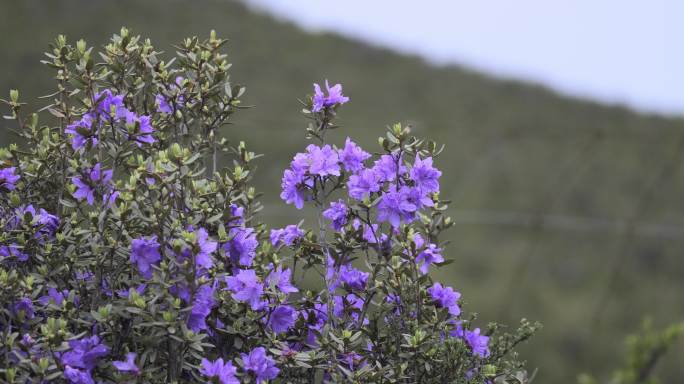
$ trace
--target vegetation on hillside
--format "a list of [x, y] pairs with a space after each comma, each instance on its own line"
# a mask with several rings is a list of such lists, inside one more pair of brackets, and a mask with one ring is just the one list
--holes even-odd
[[[44, 43], [60, 32], [72, 37], [85, 36], [90, 44], [101, 45], [110, 32], [125, 24], [166, 48], [186, 35], [200, 34], [214, 28], [229, 39], [228, 50], [240, 53], [230, 59], [234, 76], [260, 92], [247, 93], [244, 103], [256, 106], [235, 118], [235, 136], [246, 141], [255, 152], [270, 154], [258, 161], [256, 187], [264, 193], [266, 220], [275, 225], [290, 223], [295, 208], [279, 208], [277, 178], [300, 147], [298, 101], [290, 95], [310, 93], [311, 79], [340, 81], [351, 98], [338, 139], [341, 145], [345, 134], [355, 137], [361, 146], [372, 147], [377, 131], [395, 120], [411, 124], [415, 133], [445, 144], [448, 149], [440, 159], [444, 169], [443, 188], [452, 202], [450, 214], [458, 224], [448, 233], [452, 240], [445, 251], [459, 262], [442, 269], [439, 279], [452, 282], [481, 310], [481, 318], [507, 319], [513, 325], [523, 315], [546, 324], [535, 343], [523, 351], [531, 368], [539, 367], [538, 382], [574, 383], [576, 372], [601, 372], [620, 360], [623, 336], [638, 327], [644, 315], [651, 315], [660, 325], [684, 318], [681, 251], [684, 247], [684, 170], [679, 166], [684, 160], [684, 120], [640, 115], [619, 107], [609, 107], [559, 96], [543, 88], [522, 83], [489, 78], [459, 67], [432, 67], [416, 57], [408, 57], [327, 34], [313, 35], [249, 10], [237, 3], [220, 0], [185, 1], [159, 0], [85, 1], [67, 0], [58, 2], [0, 1], [0, 52], [0, 89], [20, 88], [24, 100], [34, 100], [34, 107], [45, 103], [36, 99], [48, 77], [38, 62]], [[672, 356], [658, 367], [665, 382], [673, 382], [680, 369]], [[11, 140], [7, 129], [1, 130], [3, 141]]]

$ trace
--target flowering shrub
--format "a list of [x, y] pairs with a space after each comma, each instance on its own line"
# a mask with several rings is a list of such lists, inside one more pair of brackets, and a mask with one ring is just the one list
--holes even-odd
[[[447, 202], [440, 199], [440, 172], [433, 164], [440, 151], [434, 143], [412, 137], [408, 128], [395, 124], [381, 140], [379, 152], [367, 152], [348, 138], [341, 148], [325, 143], [341, 105], [349, 102], [340, 85], [314, 88], [314, 95], [304, 100], [304, 112], [311, 122], [306, 134], [317, 142], [296, 155], [282, 176], [282, 200], [300, 209], [309, 204], [317, 210], [320, 221], [309, 228], [295, 224], [269, 231], [255, 216], [261, 208], [250, 182], [255, 156], [243, 143], [231, 144], [218, 133], [241, 107], [243, 88], [230, 82], [224, 44], [213, 32], [207, 40], [188, 38], [176, 47], [176, 57], [166, 62], [150, 43], [123, 30], [97, 55], [82, 40], [72, 46], [60, 35], [44, 63], [56, 71], [57, 87], [40, 113], [26, 114], [15, 90], [6, 101], [25, 145], [0, 150], [0, 223], [5, 229], [0, 236], [0, 381], [12, 383], [68, 382], [73, 383], [143, 382], [284, 383], [352, 382], [383, 383], [480, 383], [527, 382], [526, 375], [513, 349], [538, 327], [525, 321], [515, 333], [505, 333], [495, 324], [476, 329], [473, 315], [465, 315], [459, 292], [432, 279], [428, 273], [446, 262], [438, 235], [453, 224], [444, 214]], [[218, 154], [233, 160], [230, 167], [218, 168]]]

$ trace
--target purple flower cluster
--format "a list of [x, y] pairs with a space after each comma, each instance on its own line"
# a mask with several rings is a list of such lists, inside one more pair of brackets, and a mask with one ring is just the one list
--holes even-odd
[[218, 244], [217, 242], [211, 240], [207, 231], [203, 228], [199, 228], [195, 233], [195, 240], [197, 244], [197, 248], [198, 250], [195, 256], [195, 263], [198, 269], [209, 269], [214, 266], [214, 262], [211, 255], [217, 250]]
[[18, 244], [14, 243], [9, 245], [0, 245], [0, 255], [1, 259], [12, 257], [16, 258], [19, 262], [25, 262], [29, 259], [29, 255], [27, 253], [23, 252], [21, 247]]
[[[272, 358], [267, 355], [265, 347], [258, 347], [247, 353], [241, 353], [242, 364], [246, 373], [253, 375], [257, 384], [262, 383], [266, 381], [275, 379], [278, 375], [280, 371]], [[200, 373], [209, 379], [215, 379], [221, 384], [237, 384], [240, 382], [237, 378], [237, 369], [231, 361], [225, 361], [221, 358], [211, 361], [205, 358], [201, 362]]]
[[[155, 97], [158, 112], [168, 114], [173, 114], [175, 109], [179, 109], [183, 105], [185, 101], [185, 96], [182, 94], [178, 94], [175, 98], [168, 98], [161, 94], [157, 94]], [[175, 78], [175, 83], [170, 85], [170, 89], [175, 92], [181, 89], [184, 79], [183, 77], [179, 76]]]
[[389, 222], [394, 228], [398, 228], [402, 221], [409, 222], [415, 220], [415, 215], [419, 208], [410, 198], [412, 191], [411, 187], [403, 186], [398, 189], [393, 185], [383, 196], [378, 205], [378, 213], [377, 218], [379, 222]]
[[254, 270], [248, 269], [246, 270], [239, 270], [236, 275], [227, 277], [226, 282], [227, 289], [233, 292], [232, 297], [238, 301], [248, 303], [252, 310], [261, 310], [268, 304], [262, 298], [264, 288], [263, 284], [259, 279]]
[[300, 229], [298, 225], [289, 225], [284, 228], [278, 229], [272, 229], [270, 233], [270, 240], [273, 246], [283, 245], [286, 246], [292, 246], [298, 240], [303, 237], [304, 231]]
[[[60, 219], [56, 216], [51, 214], [44, 209], [36, 210], [32, 204], [30, 204], [5, 212], [9, 212], [5, 218], [6, 222], [5, 227], [8, 231], [18, 230], [23, 225], [30, 227], [35, 231], [34, 237], [40, 244], [53, 239], [60, 224]], [[12, 257], [21, 262], [26, 262], [29, 258], [29, 254], [25, 252], [23, 247], [16, 243], [11, 242], [7, 244], [0, 245], [0, 259]]]
[[[315, 177], [340, 176], [341, 168], [351, 173], [346, 184], [349, 197], [356, 200], [369, 199], [373, 193], [379, 193], [381, 197], [378, 207], [378, 214], [377, 218], [379, 222], [389, 222], [394, 228], [398, 228], [402, 222], [408, 223], [415, 220], [418, 210], [434, 205], [431, 194], [439, 191], [439, 179], [441, 172], [432, 166], [432, 157], [423, 159], [417, 154], [410, 173], [401, 156], [393, 154], [381, 155], [371, 168], [366, 168], [364, 162], [370, 158], [370, 154], [366, 152], [347, 137], [344, 148], [335, 151], [328, 145], [321, 147], [309, 145], [306, 153], [298, 153], [294, 158], [289, 168], [284, 173], [281, 185], [282, 189], [281, 198], [287, 203], [291, 203], [301, 210], [306, 199], [306, 191], [314, 187]], [[339, 230], [347, 223], [346, 206], [343, 201], [338, 201], [325, 211], [324, 216], [331, 221], [334, 229]], [[385, 190], [385, 183], [389, 183]]]
[[427, 193], [435, 192], [439, 192], [439, 179], [441, 175], [441, 171], [433, 167], [433, 159], [429, 157], [423, 160], [417, 154], [413, 168], [411, 169], [410, 176], [415, 183], [416, 187], [420, 190]]
[[441, 249], [436, 246], [435, 244], [431, 243], [424, 247], [425, 243], [423, 237], [419, 234], [414, 234], [414, 242], [418, 253], [415, 260], [419, 267], [419, 269], [422, 274], [426, 274], [429, 272], [429, 268], [431, 264], [440, 263], [444, 262], [444, 258], [441, 254]]
[[[333, 315], [339, 319], [344, 319], [347, 315], [355, 323], [359, 323], [359, 318], [364, 304], [364, 300], [358, 296], [352, 293], [350, 293], [343, 296], [338, 295], [333, 297]], [[364, 318], [364, 325], [368, 320]]]
[[278, 375], [280, 371], [276, 365], [274, 360], [266, 354], [266, 350], [262, 346], [254, 349], [248, 354], [242, 353], [241, 357], [243, 361], [245, 370], [251, 373], [255, 376], [257, 384], [259, 384], [265, 381], [275, 379]]
[[397, 178], [406, 174], [407, 170], [403, 162], [403, 157], [393, 154], [385, 154], [375, 161], [372, 169], [376, 174], [380, 182], [391, 182], [396, 180]]
[[72, 147], [74, 150], [78, 150], [87, 146], [93, 147], [97, 145], [98, 141], [98, 132], [92, 128], [95, 120], [94, 113], [89, 112], [83, 115], [81, 119], [74, 122], [66, 127], [65, 133], [72, 135]]
[[248, 267], [252, 265], [253, 260], [256, 255], [256, 250], [258, 246], [258, 243], [254, 229], [242, 227], [232, 228], [231, 231], [232, 239], [222, 245], [227, 257], [228, 255], [234, 265], [239, 265], [243, 267]]
[[206, 322], [206, 318], [217, 304], [217, 302], [214, 297], [216, 284], [204, 284], [197, 289], [190, 314], [188, 318], [188, 328], [197, 333], [208, 328]]
[[346, 264], [341, 266], [339, 273], [340, 281], [344, 283], [347, 287], [353, 290], [358, 290], [360, 291], [366, 288], [367, 282], [370, 274], [355, 268], [349, 264]]
[[268, 319], [267, 325], [273, 332], [277, 334], [281, 333], [286, 332], [294, 325], [296, 317], [296, 313], [293, 307], [286, 305], [279, 305], [273, 309]]
[[101, 163], [98, 163], [88, 171], [85, 176], [76, 176], [72, 177], [72, 183], [76, 186], [76, 190], [73, 194], [74, 198], [80, 201], [85, 199], [89, 205], [94, 205], [95, 194], [98, 189], [103, 190], [102, 194], [103, 204], [113, 204], [120, 192], [114, 190], [112, 180], [113, 174], [113, 170], [101, 170]]
[[345, 170], [351, 172], [355, 172], [359, 171], [364, 168], [364, 161], [371, 157], [371, 154], [367, 153], [359, 146], [355, 143], [347, 136], [345, 143], [345, 145], [343, 149], [339, 151], [339, 159], [343, 166]]
[[341, 171], [338, 152], [329, 145], [325, 145], [321, 147], [311, 144], [306, 149], [307, 153], [299, 153], [295, 155], [290, 165], [290, 168], [285, 171], [281, 183], [282, 191], [280, 196], [288, 204], [292, 203], [299, 209], [303, 208], [307, 190], [313, 187], [316, 177], [339, 176]]
[[489, 336], [483, 335], [482, 336], [480, 328], [476, 328], [473, 330], [464, 329], [460, 321], [456, 323], [456, 328], [449, 334], [453, 337], [457, 337], [462, 339], [466, 342], [473, 352], [475, 354], [483, 358], [490, 356], [489, 343]]
[[16, 189], [16, 183], [21, 177], [15, 173], [17, 167], [8, 167], [0, 169], [0, 188], [10, 191]]
[[217, 379], [220, 384], [239, 384], [239, 381], [236, 377], [237, 370], [230, 361], [225, 362], [221, 357], [213, 362], [204, 358], [201, 362], [201, 366], [200, 373], [210, 379]]
[[327, 266], [326, 279], [329, 291], [332, 292], [343, 283], [348, 288], [352, 290], [362, 290], [366, 287], [367, 281], [369, 277], [369, 273], [357, 269], [348, 262], [343, 262], [339, 265], [336, 264], [332, 257], [328, 257]]
[[[71, 293], [69, 290], [65, 290], [59, 291], [54, 288], [48, 288], [48, 294], [40, 297], [38, 301], [41, 305], [46, 306], [51, 303], [61, 308], [63, 302], [69, 298]], [[74, 305], [78, 306], [79, 302], [79, 297], [75, 293], [73, 296], [73, 301]]]
[[[275, 289], [279, 292], [287, 296], [289, 293], [298, 292], [298, 289], [291, 284], [291, 269], [282, 269], [282, 265], [274, 269], [270, 264], [271, 270], [263, 283], [259, 278], [254, 270], [250, 269], [240, 270], [233, 276], [228, 276], [225, 281], [227, 290], [231, 291], [233, 299], [248, 304], [253, 311], [262, 311], [268, 308], [269, 303], [266, 299], [266, 289]], [[296, 317], [296, 312], [293, 307], [286, 305], [276, 305], [268, 314], [266, 321], [267, 326], [276, 334], [288, 331], [294, 324]]]
[[71, 383], [78, 384], [94, 383], [90, 373], [96, 366], [99, 360], [109, 354], [110, 350], [106, 345], [102, 344], [98, 335], [87, 338], [69, 341], [69, 350], [61, 355], [60, 361], [65, 368], [64, 375]]
[[477, 328], [471, 331], [466, 329], [464, 337], [467, 342], [470, 346], [475, 354], [479, 355], [481, 357], [488, 357], [490, 353], [488, 346], [489, 341], [489, 337], [484, 335], [479, 334], [481, 329]]
[[380, 191], [381, 187], [381, 180], [377, 172], [372, 169], [361, 169], [358, 173], [351, 175], [347, 183], [348, 193], [350, 197], [360, 201], [370, 197], [371, 194]]
[[350, 100], [342, 94], [342, 84], [337, 84], [332, 87], [329, 86], [328, 80], [325, 80], [325, 84], [328, 95], [327, 96], [322, 92], [321, 88], [318, 84], [314, 83], [314, 95], [312, 100], [313, 104], [312, 109], [313, 112], [318, 112], [327, 107], [344, 104]]
[[282, 266], [278, 266], [277, 268], [273, 269], [273, 265], [271, 263], [270, 267], [271, 271], [266, 280], [267, 285], [277, 288], [281, 292], [287, 295], [287, 294], [292, 293], [300, 291], [291, 284], [291, 277], [292, 271], [288, 268], [283, 270]]
[[161, 259], [161, 255], [159, 251], [160, 246], [155, 235], [150, 237], [144, 237], [132, 240], [131, 245], [130, 262], [137, 265], [138, 271], [143, 278], [150, 279], [152, 276], [152, 265], [157, 264]]
[[458, 305], [458, 301], [460, 297], [460, 293], [456, 292], [450, 287], [443, 287], [439, 282], [435, 282], [432, 287], [428, 288], [428, 292], [436, 305], [438, 307], [447, 309], [451, 315], [456, 316], [460, 315], [460, 308]]
[[120, 372], [129, 373], [133, 375], [139, 375], [140, 371], [139, 367], [136, 365], [135, 360], [138, 355], [134, 352], [130, 352], [126, 354], [126, 360], [122, 361], [113, 361], [112, 363], [115, 368]]
[[346, 225], [348, 221], [348, 210], [346, 205], [341, 199], [339, 201], [331, 203], [329, 208], [323, 212], [323, 217], [331, 221], [331, 224], [334, 229], [338, 231], [342, 229]]
[[441, 253], [441, 249], [434, 244], [430, 243], [425, 249], [420, 252], [416, 258], [416, 263], [418, 263], [420, 272], [423, 274], [427, 274], [429, 270], [429, 265], [437, 263], [441, 263], [445, 261]]
[[124, 104], [124, 99], [122, 95], [115, 95], [107, 89], [95, 95], [95, 103], [94, 110], [86, 113], [78, 120], [67, 126], [64, 132], [72, 136], [72, 149], [77, 150], [88, 147], [95, 147], [98, 143], [99, 129], [99, 125], [109, 122], [113, 126], [118, 123], [124, 126], [122, 132], [129, 140], [133, 140], [139, 147], [143, 144], [150, 144], [156, 141], [153, 136], [154, 130], [151, 124], [151, 120], [150, 116], [144, 115], [139, 115], [127, 109]]
[[32, 319], [35, 315], [35, 313], [32, 300], [30, 298], [24, 297], [15, 302], [12, 307], [14, 315], [24, 319]]

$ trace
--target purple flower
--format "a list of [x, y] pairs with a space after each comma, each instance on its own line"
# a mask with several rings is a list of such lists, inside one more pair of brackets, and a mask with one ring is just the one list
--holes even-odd
[[304, 317], [310, 329], [320, 330], [324, 326], [328, 319], [327, 312], [327, 304], [320, 302], [320, 297], [314, 303], [313, 309], [306, 311], [301, 311], [300, 314]]
[[393, 307], [393, 311], [394, 315], [401, 315], [402, 301], [400, 296], [396, 294], [390, 293], [385, 298], [385, 302], [389, 304]]
[[245, 370], [253, 373], [256, 377], [256, 383], [258, 384], [268, 380], [276, 379], [280, 371], [277, 367], [274, 360], [267, 356], [265, 348], [259, 347], [254, 349], [248, 354], [241, 353], [241, 357], [243, 361]]
[[93, 337], [69, 341], [70, 350], [64, 353], [61, 357], [61, 363], [69, 366], [90, 371], [97, 365], [97, 361], [108, 354], [110, 350], [107, 346], [101, 343], [98, 335], [91, 336]]
[[73, 368], [71, 366], [67, 365], [64, 370], [64, 377], [68, 380], [70, 384], [95, 384], [94, 380], [92, 379], [91, 374], [87, 371], [85, 371]]
[[332, 222], [332, 227], [338, 231], [342, 229], [346, 224], [348, 220], [348, 212], [347, 207], [341, 199], [337, 202], [332, 202], [329, 208], [323, 212], [323, 217], [324, 217]]
[[237, 369], [232, 364], [232, 362], [228, 361], [224, 363], [224, 359], [220, 358], [212, 362], [205, 358], [202, 358], [201, 364], [200, 373], [209, 378], [218, 378], [220, 384], [239, 384], [239, 380], [235, 376]]
[[460, 308], [458, 305], [458, 300], [461, 296], [460, 293], [456, 292], [450, 287], [444, 287], [438, 282], [431, 287], [427, 290], [430, 295], [432, 299], [438, 307], [447, 308], [450, 314], [457, 317], [460, 313]]
[[80, 120], [75, 121], [67, 126], [64, 132], [73, 136], [72, 139], [72, 147], [75, 151], [84, 147], [88, 144], [94, 146], [98, 144], [97, 133], [93, 131], [92, 127], [95, 117], [90, 113], [84, 114]]
[[20, 299], [14, 303], [12, 308], [15, 315], [23, 318], [24, 319], [32, 319], [34, 316], [34, 309], [33, 304], [31, 299], [25, 297]]
[[403, 164], [402, 158], [398, 156], [391, 154], [381, 155], [380, 160], [376, 160], [372, 169], [373, 169], [378, 176], [381, 182], [390, 181], [394, 181], [398, 175], [400, 176], [406, 173], [407, 169]]
[[434, 202], [428, 193], [416, 187], [407, 187], [403, 187], [406, 192], [407, 199], [410, 203], [415, 205], [419, 209], [426, 207], [430, 207], [434, 206]]
[[[70, 291], [68, 290], [62, 290], [61, 292], [54, 288], [48, 288], [48, 295], [42, 296], [37, 300], [41, 305], [45, 306], [53, 302], [57, 306], [61, 306], [65, 299], [69, 299]], [[79, 300], [77, 295], [74, 295], [74, 304], [78, 306]]]
[[267, 304], [261, 300], [263, 292], [263, 285], [259, 280], [254, 270], [246, 269], [248, 270], [241, 270], [234, 276], [230, 276], [226, 278], [227, 289], [233, 292], [232, 296], [235, 300], [248, 303], [253, 310], [260, 310]]
[[483, 358], [489, 356], [490, 352], [488, 347], [489, 337], [484, 335], [479, 334], [481, 329], [477, 328], [473, 331], [467, 330], [465, 331], [464, 338], [467, 342], [473, 351], [473, 353], [478, 355]]
[[101, 163], [96, 163], [94, 167], [90, 171], [89, 175], [92, 182], [105, 184], [111, 181], [113, 174], [113, 170], [101, 170]]
[[16, 182], [20, 179], [20, 176], [15, 174], [16, 167], [9, 167], [7, 168], [0, 169], [0, 187], [4, 188], [7, 190], [14, 190], [16, 186], [15, 187]]
[[231, 216], [226, 224], [231, 225], [241, 225], [244, 221], [244, 208], [239, 206], [235, 204], [231, 204], [229, 207]]
[[113, 176], [113, 170], [102, 170], [99, 162], [87, 173], [89, 180], [84, 181], [82, 177], [72, 177], [72, 182], [77, 188], [73, 195], [76, 199], [80, 201], [84, 199], [91, 205], [94, 203], [95, 191], [95, 187], [101, 185], [105, 187], [106, 192], [103, 196], [103, 202], [113, 203], [119, 193], [112, 189], [111, 181]]
[[284, 172], [281, 184], [282, 191], [280, 195], [281, 199], [285, 201], [288, 204], [294, 204], [297, 209], [302, 209], [305, 201], [305, 193], [308, 188], [304, 182], [303, 174], [287, 169]]
[[361, 271], [347, 264], [341, 266], [339, 274], [340, 280], [344, 283], [350, 288], [354, 290], [361, 290], [365, 289], [369, 275], [369, 273]]
[[214, 298], [215, 286], [211, 284], [205, 284], [198, 288], [195, 294], [193, 305], [188, 320], [188, 328], [197, 333], [203, 330], [207, 329], [206, 318], [211, 312], [211, 310], [218, 304]]
[[310, 175], [327, 176], [333, 175], [338, 177], [340, 174], [339, 157], [337, 152], [329, 145], [325, 145], [321, 147], [311, 144], [306, 147], [307, 153], [296, 155], [293, 161], [293, 168], [306, 170]]
[[444, 262], [444, 258], [441, 254], [441, 249], [431, 242], [424, 250], [420, 252], [416, 258], [416, 262], [419, 266], [420, 271], [423, 275], [428, 273], [430, 264], [439, 263]]
[[347, 365], [348, 369], [353, 370], [357, 367], [365, 366], [367, 364], [363, 360], [363, 356], [362, 356], [354, 351], [342, 354], [341, 359]]
[[135, 362], [137, 355], [135, 352], [130, 352], [126, 354], [126, 361], [113, 361], [112, 363], [117, 370], [121, 372], [126, 372], [130, 373], [134, 375], [137, 375], [141, 372]]
[[[58, 228], [60, 223], [60, 219], [55, 215], [50, 214], [45, 210], [41, 208], [37, 215], [33, 214], [34, 220], [34, 225], [41, 227], [38, 232], [39, 234], [48, 238], [52, 238]], [[32, 208], [31, 204], [28, 206]]]
[[363, 226], [362, 239], [371, 244], [376, 244], [379, 242], [381, 243], [386, 241], [388, 236], [385, 234], [380, 232], [380, 228], [378, 224], [366, 225], [368, 224], [362, 224], [359, 219], [355, 219], [352, 225], [355, 230], [357, 230]]
[[113, 95], [109, 89], [106, 89], [101, 92], [95, 94], [95, 101], [98, 103], [95, 110], [105, 118], [111, 118], [112, 115], [118, 117], [120, 117], [125, 109], [123, 102], [123, 95]]
[[268, 325], [271, 330], [277, 334], [285, 332], [294, 325], [296, 316], [295, 310], [291, 306], [287, 305], [280, 305], [275, 308], [271, 313], [268, 321]]
[[345, 147], [341, 150], [339, 150], [339, 159], [342, 164], [346, 170], [352, 172], [356, 172], [364, 168], [363, 162], [372, 156], [362, 149], [348, 137], [345, 142]]
[[428, 157], [421, 161], [420, 155], [416, 155], [415, 162], [410, 172], [410, 178], [414, 181], [416, 186], [422, 191], [426, 193], [435, 192], [439, 192], [439, 178], [442, 172], [432, 166], [433, 162], [433, 158]]
[[85, 282], [90, 281], [94, 278], [94, 274], [90, 271], [88, 270], [84, 270], [86, 271], [76, 271], [75, 274], [76, 279]]
[[253, 260], [256, 255], [256, 248], [259, 246], [253, 228], [245, 228], [239, 227], [231, 230], [232, 239], [225, 243], [224, 242], [223, 248], [226, 253], [234, 264], [244, 266], [251, 266]]
[[[167, 99], [163, 94], [158, 94], [154, 97], [158, 106], [158, 111], [164, 113], [169, 114], [173, 114], [173, 106], [179, 108], [183, 104], [185, 99], [184, 95], [178, 95], [177, 100]], [[171, 90], [178, 90], [182, 85], [184, 78], [178, 75], [175, 80], [175, 84], [171, 84], [170, 87]]]
[[371, 169], [363, 169], [358, 173], [350, 176], [347, 185], [349, 196], [357, 200], [362, 200], [369, 197], [371, 193], [380, 191], [380, 180], [377, 173]]
[[[145, 115], [138, 116], [135, 112], [123, 109], [120, 114], [123, 122], [125, 122], [127, 131], [125, 133], [129, 140], [133, 139], [138, 147], [140, 147], [144, 144], [150, 144], [156, 141], [152, 135], [154, 130], [151, 124], [151, 119], [149, 116]], [[133, 134], [128, 134], [133, 131]]]
[[[14, 230], [18, 228], [22, 225], [29, 225], [33, 227], [35, 231], [35, 238], [41, 243], [46, 240], [53, 239], [61, 220], [56, 216], [49, 213], [43, 209], [36, 211], [32, 204], [29, 204], [24, 206], [19, 207], [14, 210], [14, 215], [9, 217], [6, 226], [6, 230]], [[12, 247], [16, 247], [16, 244], [11, 246]]]
[[4, 245], [0, 246], [0, 254], [3, 258], [12, 256], [17, 258], [19, 261], [24, 262], [29, 259], [29, 255], [21, 251], [21, 247], [15, 243], [9, 245]]
[[291, 284], [291, 272], [290, 268], [282, 270], [282, 266], [278, 266], [275, 270], [271, 264], [270, 267], [271, 271], [266, 280], [266, 282], [268, 285], [277, 287], [280, 291], [286, 294], [297, 292], [300, 291]]
[[129, 298], [132, 290], [133, 290], [139, 295], [143, 295], [147, 286], [147, 284], [144, 283], [140, 284], [135, 288], [123, 289], [119, 290], [116, 292], [119, 297], [125, 298]]
[[72, 182], [77, 188], [73, 195], [78, 201], [85, 199], [91, 206], [94, 202], [94, 196], [95, 190], [88, 184], [82, 181], [82, 178], [78, 177], [72, 177]]
[[35, 341], [31, 335], [27, 333], [24, 333], [22, 337], [21, 342], [24, 346], [28, 347], [32, 346], [35, 342]]
[[377, 220], [380, 222], [388, 222], [395, 228], [399, 228], [401, 221], [409, 222], [413, 220], [418, 207], [409, 200], [409, 196], [410, 188], [406, 187], [401, 187], [398, 191], [394, 185], [383, 195], [378, 207], [378, 213]]
[[325, 83], [328, 96], [325, 96], [318, 84], [314, 83], [314, 91], [312, 112], [318, 112], [324, 108], [338, 104], [343, 104], [349, 101], [349, 98], [342, 95], [342, 88], [341, 84], [337, 84], [330, 88], [327, 78]]
[[137, 263], [138, 271], [143, 277], [148, 279], [152, 277], [152, 270], [151, 265], [158, 263], [161, 259], [161, 255], [159, 251], [160, 244], [157, 241], [157, 235], [145, 238], [145, 237], [132, 240], [131, 245], [130, 263]]
[[[359, 315], [363, 308], [364, 300], [352, 293], [350, 293], [345, 296], [334, 296], [333, 299], [334, 302], [333, 313], [336, 318], [341, 319], [345, 317], [345, 314], [349, 314], [354, 322], [358, 322], [359, 318]], [[367, 321], [367, 319], [364, 319], [364, 325]]]
[[154, 129], [151, 124], [151, 120], [150, 116], [143, 115], [141, 116], [136, 116], [132, 124], [130, 125], [138, 127], [135, 137], [136, 143], [140, 148], [142, 144], [152, 144], [156, 141], [152, 134], [154, 133]]
[[208, 233], [204, 228], [199, 228], [196, 233], [196, 240], [199, 247], [199, 251], [195, 258], [196, 265], [201, 268], [209, 269], [213, 266], [213, 262], [211, 254], [216, 251], [218, 243], [214, 241], [210, 241]]
[[299, 239], [304, 235], [304, 231], [297, 225], [292, 224], [280, 229], [272, 229], [270, 235], [270, 240], [273, 246], [277, 246], [280, 244], [287, 246], [291, 246]]
[[173, 110], [171, 105], [163, 95], [159, 94], [155, 95], [155, 100], [158, 106], [158, 111], [164, 113], [168, 114], [172, 114]]

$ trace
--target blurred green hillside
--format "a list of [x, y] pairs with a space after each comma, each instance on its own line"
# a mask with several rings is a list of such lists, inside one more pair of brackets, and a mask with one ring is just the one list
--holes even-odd
[[[461, 290], [471, 310], [479, 311], [481, 321], [502, 320], [514, 326], [522, 316], [545, 323], [543, 331], [523, 350], [531, 368], [539, 367], [537, 383], [574, 383], [578, 372], [607, 372], [619, 359], [623, 350], [622, 337], [639, 327], [642, 317], [649, 314], [662, 323], [684, 319], [684, 166], [684, 120], [637, 114], [621, 107], [609, 107], [560, 96], [539, 86], [487, 77], [457, 66], [433, 67], [424, 61], [327, 34], [309, 34], [227, 0], [164, 1], [160, 0], [0, 1], [0, 93], [16, 87], [35, 108], [42, 105], [36, 97], [52, 90], [51, 72], [40, 64], [41, 54], [59, 32], [73, 40], [83, 37], [92, 45], [101, 45], [123, 25], [150, 38], [163, 51], [187, 35], [207, 35], [212, 28], [231, 40], [228, 46], [234, 81], [247, 85], [246, 102], [257, 107], [239, 114], [227, 135], [233, 140], [246, 140], [253, 151], [266, 154], [258, 171], [257, 186], [265, 195], [265, 221], [278, 225], [293, 221], [297, 211], [278, 200], [280, 177], [291, 156], [306, 145], [298, 97], [311, 92], [312, 82], [326, 79], [342, 83], [351, 102], [340, 111], [343, 127], [333, 139], [340, 144], [347, 134], [371, 150], [387, 124], [399, 121], [413, 125], [415, 133], [445, 144], [447, 149], [436, 162], [443, 170], [443, 197], [453, 200], [452, 215], [459, 224], [449, 234], [448, 256], [457, 261], [440, 271], [437, 276]], [[680, 382], [682, 345], [658, 368], [666, 383]], [[11, 140], [5, 128], [1, 130], [4, 144]]]

